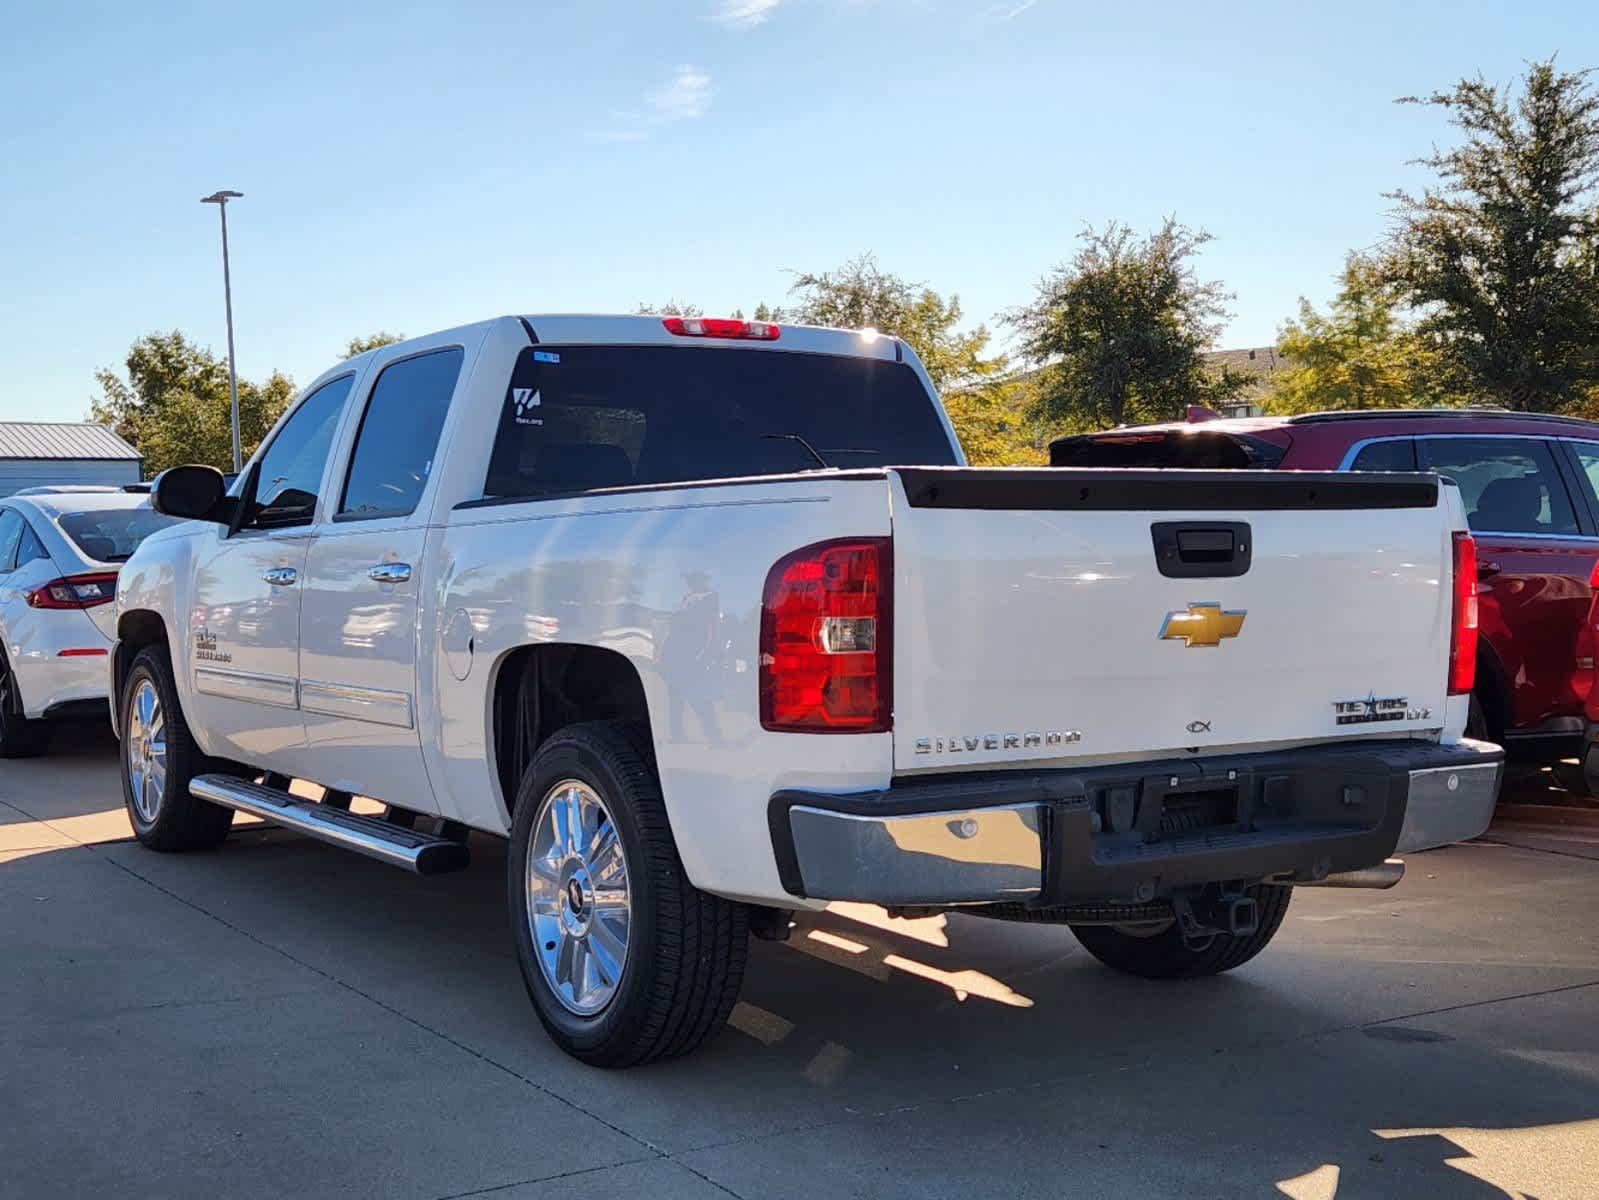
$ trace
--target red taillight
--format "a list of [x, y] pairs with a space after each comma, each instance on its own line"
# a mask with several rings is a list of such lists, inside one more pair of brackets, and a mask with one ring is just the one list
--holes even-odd
[[117, 572], [76, 575], [52, 580], [28, 593], [27, 602], [31, 607], [45, 609], [84, 609], [111, 602], [115, 599]]
[[663, 324], [669, 333], [680, 336], [732, 339], [765, 340], [777, 340], [780, 335], [780, 327], [774, 323], [726, 318], [674, 317], [663, 318]]
[[1475, 680], [1479, 622], [1478, 607], [1478, 577], [1475, 540], [1469, 533], [1458, 532], [1453, 535], [1452, 613], [1448, 691], [1450, 695], [1471, 693]]
[[825, 542], [808, 546], [781, 559], [768, 573], [763, 598], [760, 649], [760, 698], [762, 727], [769, 730], [820, 733], [886, 732], [892, 728], [891, 548], [889, 538], [864, 538]]

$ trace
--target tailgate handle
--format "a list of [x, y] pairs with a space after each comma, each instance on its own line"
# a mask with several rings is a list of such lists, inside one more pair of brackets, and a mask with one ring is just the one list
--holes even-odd
[[1241, 576], [1248, 571], [1251, 563], [1253, 539], [1249, 525], [1244, 522], [1155, 522], [1151, 529], [1157, 568], [1163, 576], [1174, 578], [1220, 578]]

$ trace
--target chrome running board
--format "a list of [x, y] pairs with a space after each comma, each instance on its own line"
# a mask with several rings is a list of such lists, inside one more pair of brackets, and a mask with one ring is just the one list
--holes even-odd
[[469, 850], [463, 842], [420, 832], [374, 817], [351, 813], [347, 810], [302, 799], [282, 790], [231, 776], [210, 773], [191, 780], [190, 793], [200, 799], [249, 814], [316, 839], [424, 876], [465, 869], [469, 861]]

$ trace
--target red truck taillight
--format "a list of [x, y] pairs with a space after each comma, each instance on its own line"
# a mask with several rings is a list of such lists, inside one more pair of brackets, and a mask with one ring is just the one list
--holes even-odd
[[1475, 540], [1469, 533], [1457, 532], [1453, 535], [1452, 612], [1448, 691], [1450, 695], [1470, 693], [1474, 687], [1479, 629], [1478, 575]]
[[822, 542], [801, 549], [779, 560], [767, 575], [762, 605], [759, 684], [762, 727], [768, 730], [817, 733], [885, 732], [892, 728], [891, 544], [888, 538], [860, 538]]

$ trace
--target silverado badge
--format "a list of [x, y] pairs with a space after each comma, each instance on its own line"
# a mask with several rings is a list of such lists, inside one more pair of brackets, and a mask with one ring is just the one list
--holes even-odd
[[1223, 639], [1238, 637], [1245, 619], [1246, 610], [1223, 610], [1218, 602], [1191, 602], [1186, 610], [1175, 610], [1166, 615], [1158, 636], [1161, 640], [1182, 640], [1187, 648], [1200, 647], [1217, 647]]

